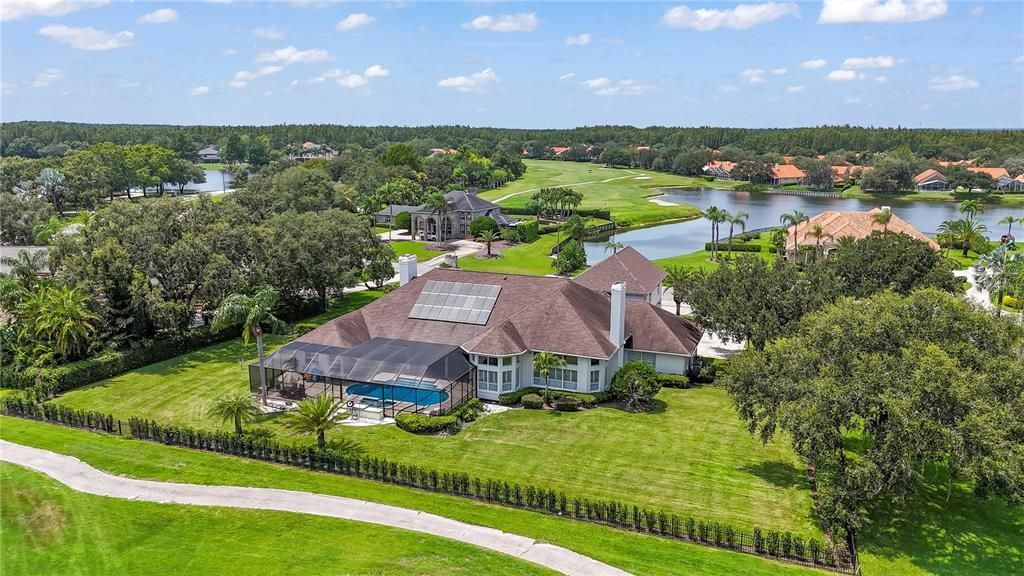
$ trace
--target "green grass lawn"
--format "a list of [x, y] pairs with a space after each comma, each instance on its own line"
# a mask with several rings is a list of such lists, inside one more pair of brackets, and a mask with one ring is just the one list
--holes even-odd
[[198, 167], [205, 170], [224, 170], [227, 168], [227, 164], [222, 162], [220, 163], [210, 162], [212, 163], [197, 163]]
[[396, 255], [395, 261], [400, 256], [406, 254], [413, 254], [417, 256], [418, 262], [424, 262], [445, 253], [444, 251], [426, 250], [427, 243], [416, 241], [404, 240], [402, 241], [391, 241], [390, 243]]
[[471, 545], [400, 529], [303, 514], [137, 502], [78, 493], [40, 473], [3, 462], [0, 466], [0, 495], [4, 504], [0, 513], [4, 529], [0, 570], [5, 574], [141, 574], [149, 575], [208, 574], [280, 575], [285, 574], [415, 574], [419, 575], [478, 574], [555, 574], [545, 568]]
[[[664, 269], [679, 265], [689, 268], [699, 268], [710, 271], [719, 266], [718, 262], [711, 261], [711, 251], [700, 250], [686, 254], [657, 259], [652, 261], [655, 265]], [[767, 251], [770, 244], [770, 233], [766, 232], [761, 234], [760, 238], [748, 242], [748, 244], [762, 245], [762, 251], [757, 253], [745, 252], [733, 252], [733, 258], [743, 255], [755, 255], [769, 262], [775, 260], [776, 255]], [[727, 258], [727, 251], [723, 249], [719, 254], [722, 259]]]
[[471, 256], [460, 258], [459, 267], [469, 270], [489, 272], [542, 276], [554, 273], [553, 260], [549, 255], [557, 240], [556, 234], [544, 234], [532, 243], [523, 243], [512, 246], [502, 251], [500, 257], [492, 258]]
[[997, 194], [974, 192], [963, 192], [914, 190], [896, 194], [876, 194], [861, 190], [859, 186], [853, 186], [841, 193], [844, 198], [852, 198], [883, 201], [888, 200], [960, 202], [966, 199], [977, 199], [987, 204], [998, 204], [1011, 205], [1024, 204], [1024, 194]]
[[[538, 539], [573, 550], [639, 575], [736, 576], [799, 575], [808, 576], [825, 573], [727, 551], [682, 543], [591, 524], [396, 486], [185, 449], [169, 447], [13, 418], [0, 416], [0, 437], [6, 440], [74, 456], [95, 467], [111, 473], [139, 478], [218, 485], [271, 487], [345, 496], [415, 509]], [[307, 546], [334, 551], [340, 570], [345, 570], [346, 543], [321, 534], [303, 534]], [[231, 548], [248, 552], [244, 541], [232, 539]], [[293, 573], [306, 574], [305, 567], [301, 563], [292, 565]], [[393, 555], [392, 549], [368, 545], [369, 550], [382, 550], [382, 554]], [[548, 446], [547, 451], [556, 452], [556, 448]], [[474, 573], [489, 573], [486, 569]]]
[[498, 202], [503, 206], [524, 208], [533, 193], [541, 188], [556, 186], [568, 186], [583, 194], [582, 209], [609, 209], [618, 224], [635, 225], [663, 221], [694, 218], [700, 215], [700, 210], [690, 205], [660, 206], [648, 201], [648, 197], [660, 194], [655, 188], [668, 187], [735, 187], [739, 182], [725, 181], [707, 182], [700, 178], [685, 177], [637, 169], [610, 169], [597, 164], [559, 161], [525, 160], [528, 168], [523, 177], [497, 189], [481, 192], [480, 197], [493, 201], [514, 193], [523, 192]]
[[943, 254], [954, 263], [956, 269], [965, 269], [974, 266], [981, 255], [973, 250], [970, 250], [967, 257], [962, 256], [962, 252], [960, 249], [950, 248], [948, 251], [943, 248]]

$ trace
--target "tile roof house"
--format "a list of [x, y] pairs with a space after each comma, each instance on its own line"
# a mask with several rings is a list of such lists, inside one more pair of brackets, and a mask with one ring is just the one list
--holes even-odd
[[305, 141], [298, 150], [294, 150], [288, 154], [288, 159], [299, 161], [304, 161], [312, 159], [321, 159], [330, 160], [338, 156], [338, 152], [326, 145], [319, 144], [309, 141]]
[[998, 190], [1021, 190], [1020, 182], [1011, 177], [1005, 168], [999, 167], [977, 167], [971, 166], [966, 169], [975, 173], [981, 173], [989, 175], [994, 181]]
[[[499, 394], [545, 384], [533, 366], [534, 354], [543, 351], [561, 355], [566, 365], [550, 373], [549, 382], [553, 389], [583, 392], [606, 391], [614, 372], [626, 361], [637, 360], [650, 363], [660, 372], [684, 374], [689, 371], [704, 329], [635, 295], [660, 282], [652, 264], [633, 250], [587, 278], [537, 277], [437, 268], [418, 277], [414, 254], [400, 257], [400, 288], [362, 308], [333, 320], [305, 334], [267, 359], [265, 373], [269, 388], [277, 396], [299, 381], [305, 395], [329, 393], [340, 399], [359, 398], [355, 410], [381, 400], [378, 408], [386, 417], [404, 411], [446, 412], [472, 395], [495, 401]], [[250, 388], [259, 390], [259, 367], [250, 367]], [[612, 283], [597, 285], [602, 278], [617, 278]], [[634, 279], [645, 287], [631, 288]]]
[[776, 164], [772, 170], [771, 176], [773, 185], [778, 185], [795, 184], [799, 183], [806, 177], [806, 173], [793, 164]]
[[198, 151], [197, 154], [200, 162], [220, 162], [221, 158], [218, 150], [212, 146], [208, 146]]
[[[788, 228], [787, 249], [787, 258], [795, 259], [800, 247], [820, 247], [826, 256], [834, 247], [840, 238], [851, 237], [858, 239], [870, 236], [872, 232], [884, 230], [882, 226], [873, 222], [873, 217], [881, 211], [878, 207], [868, 211], [825, 211], [799, 224]], [[934, 249], [939, 250], [938, 244], [901, 218], [893, 214], [885, 229], [888, 233], [905, 234], [926, 243]], [[811, 235], [812, 230], [820, 225], [824, 234], [820, 239]], [[798, 246], [796, 254], [793, 248], [794, 242]]]
[[936, 170], [932, 169], [927, 169], [914, 177], [913, 181], [916, 187], [920, 190], [946, 190], [949, 186], [949, 181], [945, 176]]
[[566, 152], [570, 149], [570, 147], [564, 146], [552, 146], [548, 148], [554, 156], [560, 156]]
[[737, 163], [726, 161], [712, 160], [702, 169], [704, 173], [718, 179], [732, 179], [731, 173], [734, 169]]

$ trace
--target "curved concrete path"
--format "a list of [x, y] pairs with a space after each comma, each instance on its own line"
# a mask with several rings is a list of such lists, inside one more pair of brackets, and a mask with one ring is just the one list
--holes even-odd
[[624, 576], [628, 573], [566, 549], [490, 528], [465, 523], [423, 512], [349, 498], [295, 491], [264, 488], [184, 484], [126, 478], [100, 471], [74, 457], [0, 440], [0, 460], [20, 465], [45, 474], [75, 490], [94, 495], [149, 502], [281, 511], [316, 515], [381, 525], [415, 531], [471, 544], [543, 566], [563, 574], [575, 576]]

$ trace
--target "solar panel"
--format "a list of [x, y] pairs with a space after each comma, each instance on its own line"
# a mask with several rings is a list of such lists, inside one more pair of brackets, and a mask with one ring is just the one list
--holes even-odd
[[408, 316], [411, 318], [483, 325], [487, 323], [502, 286], [430, 280], [426, 283]]

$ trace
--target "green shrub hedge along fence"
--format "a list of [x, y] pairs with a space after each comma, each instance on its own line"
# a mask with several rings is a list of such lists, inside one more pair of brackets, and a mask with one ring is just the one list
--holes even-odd
[[341, 453], [329, 449], [303, 448], [280, 444], [270, 439], [223, 432], [209, 432], [185, 427], [165, 426], [151, 420], [130, 418], [126, 430], [121, 421], [105, 414], [77, 410], [9, 397], [0, 404], [0, 412], [11, 416], [44, 421], [72, 427], [125, 435], [135, 439], [247, 458], [415, 488], [585, 521], [617, 528], [686, 541], [846, 573], [853, 573], [847, 550], [821, 541], [758, 528], [749, 533], [738, 531], [728, 525], [685, 517], [612, 500], [596, 500], [568, 495], [554, 489], [482, 478], [458, 472], [442, 472], [423, 466], [397, 463], [381, 458]]
[[[734, 242], [731, 248], [733, 252], [761, 252], [763, 247], [757, 244], [747, 244], [740, 242]], [[719, 242], [717, 245], [717, 251], [728, 251], [729, 247], [728, 243], [724, 242]], [[711, 243], [705, 243], [704, 248], [705, 251], [711, 251], [715, 245]]]

